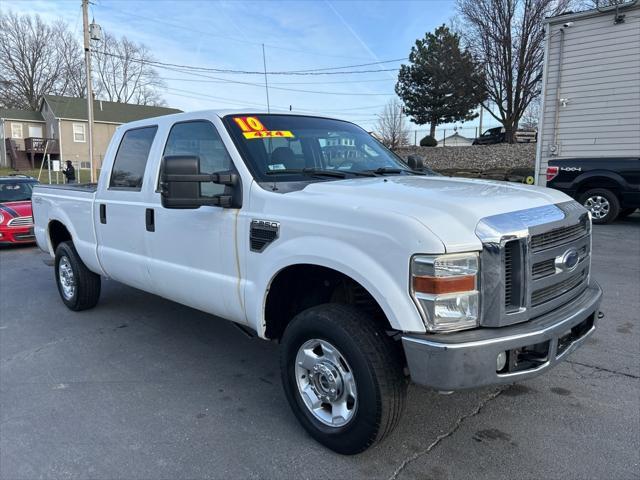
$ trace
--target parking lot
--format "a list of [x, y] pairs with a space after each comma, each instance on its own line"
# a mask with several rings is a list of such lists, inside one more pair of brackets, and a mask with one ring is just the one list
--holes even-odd
[[4, 479], [61, 478], [378, 478], [391, 479], [508, 478], [617, 479], [640, 478], [640, 213], [623, 221], [594, 228], [593, 276], [606, 290], [602, 308], [605, 315], [593, 337], [566, 362], [542, 377], [511, 386], [445, 395], [411, 386], [405, 414], [397, 430], [383, 443], [356, 457], [339, 456], [315, 443], [295, 421], [280, 386], [277, 345], [249, 337], [229, 323], [111, 281], [104, 281], [101, 301], [96, 309], [76, 314], [66, 309], [60, 300], [46, 256], [33, 247], [0, 250], [0, 477]]

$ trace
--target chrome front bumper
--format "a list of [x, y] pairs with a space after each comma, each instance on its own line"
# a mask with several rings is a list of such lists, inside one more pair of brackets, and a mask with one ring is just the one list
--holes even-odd
[[[530, 321], [512, 326], [496, 328], [482, 328], [450, 334], [406, 334], [401, 337], [411, 377], [414, 383], [445, 391], [457, 390], [497, 384], [511, 383], [539, 375], [566, 358], [568, 354], [577, 348], [593, 333], [598, 316], [602, 293], [598, 284], [592, 281], [583, 293], [569, 303], [545, 315]], [[507, 367], [497, 372], [497, 357], [500, 352], [507, 352]]]

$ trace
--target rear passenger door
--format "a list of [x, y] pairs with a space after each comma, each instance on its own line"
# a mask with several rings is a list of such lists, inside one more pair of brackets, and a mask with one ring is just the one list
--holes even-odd
[[149, 157], [155, 148], [154, 144], [158, 126], [145, 126], [126, 130], [120, 140], [108, 180], [100, 182], [94, 207], [94, 214], [98, 244], [98, 256], [102, 267], [109, 277], [140, 289], [151, 291], [151, 287], [145, 238], [145, 216], [146, 206], [143, 191], [143, 181]]

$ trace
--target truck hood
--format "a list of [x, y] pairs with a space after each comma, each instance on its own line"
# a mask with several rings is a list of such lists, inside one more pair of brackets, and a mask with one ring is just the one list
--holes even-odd
[[481, 243], [475, 233], [475, 228], [481, 219], [489, 216], [569, 201], [569, 197], [559, 191], [545, 188], [498, 181], [426, 176], [388, 176], [372, 178], [358, 178], [339, 181], [319, 182], [310, 184], [297, 194], [319, 196], [321, 202], [339, 202], [353, 209], [392, 212], [414, 218], [440, 239], [449, 253], [481, 249]]

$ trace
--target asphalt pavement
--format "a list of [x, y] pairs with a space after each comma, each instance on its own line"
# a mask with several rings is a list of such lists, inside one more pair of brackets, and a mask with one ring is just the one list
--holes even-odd
[[102, 299], [95, 309], [77, 314], [68, 310], [59, 299], [51, 267], [44, 264], [45, 255], [33, 247], [0, 249], [0, 479], [70, 478], [91, 479], [309, 478], [335, 479], [446, 479], [475, 478], [640, 479], [640, 213], [626, 220], [594, 228], [593, 276], [606, 290], [602, 308], [606, 316], [591, 339], [568, 360], [541, 377], [510, 386], [444, 395], [411, 385], [404, 417], [395, 432], [383, 443], [358, 456], [340, 456], [315, 443], [296, 422], [285, 399], [278, 375], [278, 345], [249, 337], [227, 322], [112, 281], [103, 281]]

